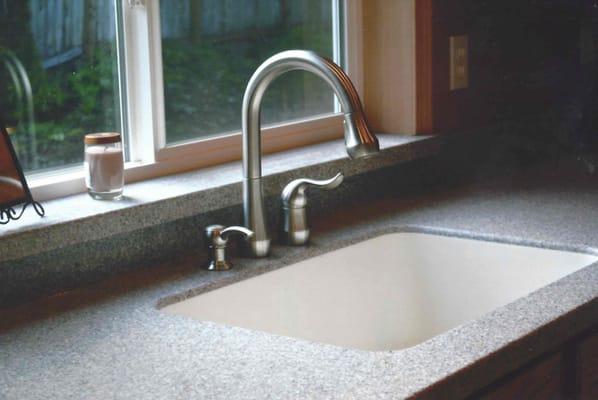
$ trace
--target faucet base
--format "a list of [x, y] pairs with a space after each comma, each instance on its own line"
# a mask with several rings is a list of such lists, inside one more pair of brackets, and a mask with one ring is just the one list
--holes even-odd
[[245, 241], [245, 245], [246, 250], [245, 252], [248, 256], [256, 258], [268, 257], [270, 247], [271, 239], [255, 240], [248, 239], [250, 240]]

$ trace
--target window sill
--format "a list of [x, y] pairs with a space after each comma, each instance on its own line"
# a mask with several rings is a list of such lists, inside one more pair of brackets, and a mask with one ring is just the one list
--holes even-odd
[[[45, 202], [46, 217], [40, 218], [34, 213], [26, 212], [22, 219], [0, 228], [0, 262], [15, 260], [71, 245], [96, 240], [235, 205], [241, 204], [241, 164], [239, 161], [189, 172], [129, 184], [125, 188], [125, 197], [120, 201], [112, 202], [94, 201], [86, 194], [79, 194]], [[276, 195], [288, 181], [300, 177], [327, 178], [342, 170], [347, 177], [436, 154], [441, 149], [442, 139], [437, 136], [410, 136], [391, 134], [379, 134], [381, 152], [376, 157], [360, 160], [349, 160], [347, 156], [341, 139], [268, 155], [263, 158], [263, 168], [265, 180], [265, 196]]]
[[[235, 161], [241, 158], [242, 139], [241, 132], [232, 132], [227, 134], [179, 143], [172, 144], [157, 151], [154, 158], [150, 157], [145, 161], [133, 161], [125, 163], [125, 181], [128, 185], [132, 183], [173, 174], [204, 168]], [[323, 114], [262, 127], [262, 152], [268, 154], [332, 140], [343, 137], [343, 117], [338, 114]], [[35, 200], [43, 202], [86, 192], [82, 164], [59, 169], [34, 173], [26, 177]]]

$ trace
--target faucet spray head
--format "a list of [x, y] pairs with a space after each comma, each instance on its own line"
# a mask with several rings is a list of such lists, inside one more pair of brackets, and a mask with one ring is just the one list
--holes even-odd
[[379, 143], [377, 138], [370, 130], [368, 126], [363, 108], [356, 89], [347, 75], [339, 66], [330, 60], [323, 58], [324, 61], [333, 73], [340, 83], [346, 95], [349, 104], [349, 109], [344, 109], [345, 144], [348, 155], [354, 159], [370, 156], [379, 151]]
[[344, 115], [345, 143], [346, 150], [351, 159], [365, 158], [373, 155], [379, 151], [379, 143], [376, 137], [370, 132], [363, 115], [356, 118], [354, 113], [348, 113]]

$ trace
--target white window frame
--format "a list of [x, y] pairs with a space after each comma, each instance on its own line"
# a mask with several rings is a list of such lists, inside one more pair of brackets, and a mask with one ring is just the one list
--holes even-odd
[[[125, 166], [125, 181], [128, 183], [241, 159], [241, 131], [236, 131], [217, 136], [167, 146], [166, 140], [162, 64], [162, 45], [159, 12], [159, 0], [115, 0], [122, 5], [123, 30], [124, 37], [117, 41], [125, 50], [118, 53], [126, 55], [119, 63], [124, 69], [121, 73], [125, 80], [120, 92], [126, 92], [126, 113], [121, 120], [128, 130], [129, 161]], [[263, 151], [269, 153], [342, 137], [342, 119], [337, 105], [334, 113], [279, 123], [262, 128], [263, 138]], [[331, 0], [337, 11], [341, 1], [344, 7], [344, 29], [345, 43], [342, 52], [339, 45], [338, 12], [333, 13], [333, 27], [334, 56], [336, 60], [344, 58], [346, 69], [362, 99], [363, 97], [362, 54], [362, 0]], [[28, 178], [34, 197], [40, 201], [85, 192], [85, 188], [82, 167], [72, 167], [52, 173], [31, 174]]]

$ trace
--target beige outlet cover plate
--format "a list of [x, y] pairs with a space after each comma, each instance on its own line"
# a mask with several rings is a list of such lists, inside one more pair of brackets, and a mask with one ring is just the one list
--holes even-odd
[[457, 36], [452, 36], [449, 38], [450, 56], [450, 91], [461, 89], [465, 89], [469, 86], [469, 82], [468, 39], [468, 35], [461, 35]]

